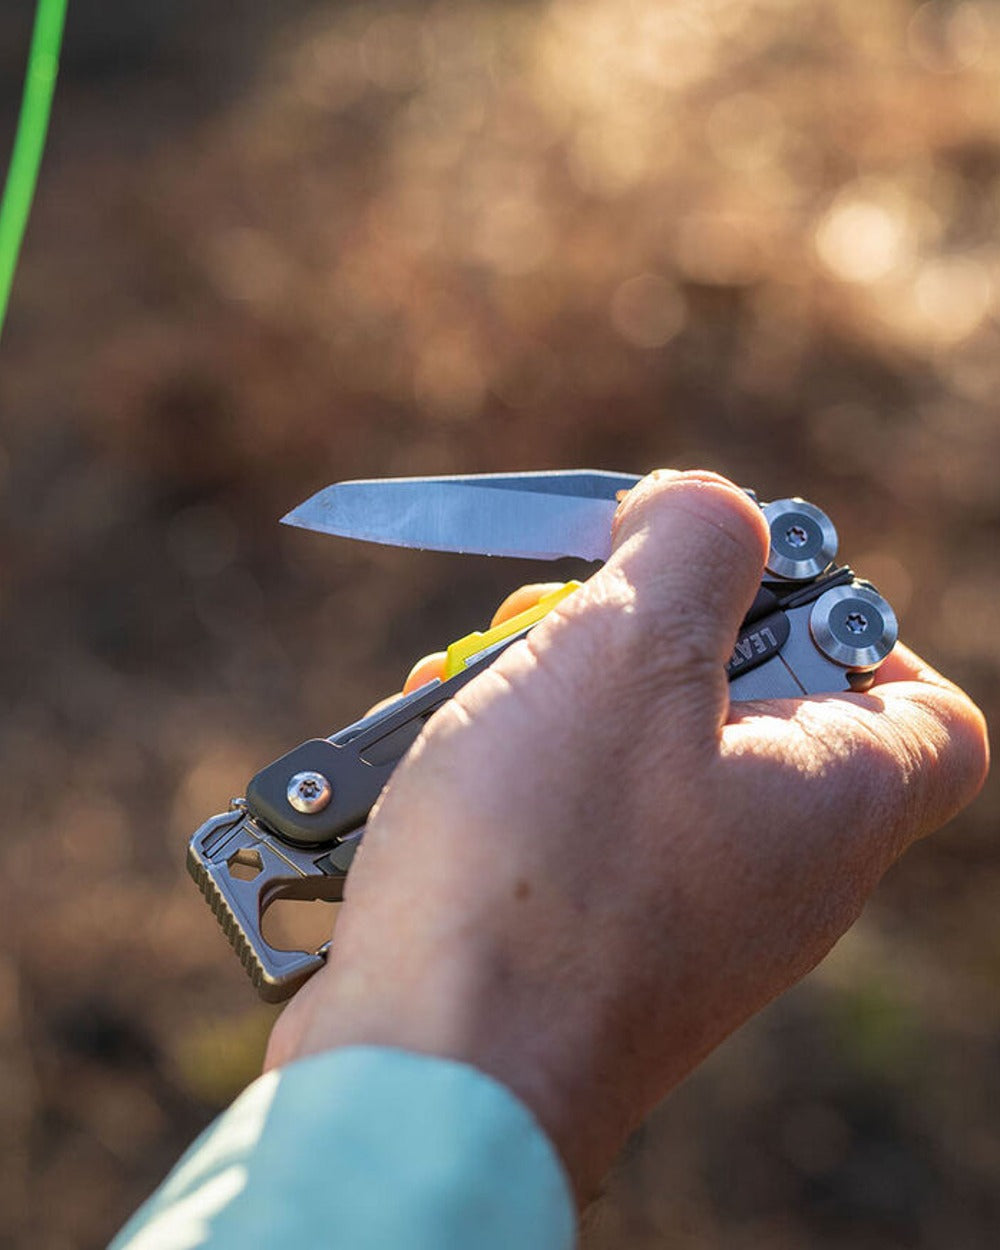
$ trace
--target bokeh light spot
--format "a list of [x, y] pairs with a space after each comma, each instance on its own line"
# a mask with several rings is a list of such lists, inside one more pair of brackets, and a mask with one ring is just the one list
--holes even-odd
[[907, 33], [908, 50], [912, 58], [921, 68], [937, 73], [954, 73], [973, 66], [981, 60], [985, 51], [988, 34], [987, 23], [981, 5], [974, 3], [954, 4], [933, 0], [920, 6], [911, 19]]
[[616, 331], [627, 341], [635, 346], [648, 349], [661, 347], [671, 340], [683, 328], [686, 312], [683, 297], [674, 284], [661, 276], [651, 273], [644, 273], [624, 281], [613, 294], [611, 302], [611, 320]]
[[878, 282], [899, 270], [910, 257], [909, 227], [904, 206], [897, 197], [889, 195], [881, 197], [850, 188], [838, 197], [818, 225], [815, 237], [817, 250], [822, 261], [831, 272], [842, 281], [863, 284]]
[[992, 283], [984, 266], [972, 258], [959, 256], [939, 259], [926, 264], [918, 275], [915, 286], [916, 305], [924, 317], [932, 334], [941, 341], [956, 342], [969, 336], [981, 323], [989, 311], [993, 296]]

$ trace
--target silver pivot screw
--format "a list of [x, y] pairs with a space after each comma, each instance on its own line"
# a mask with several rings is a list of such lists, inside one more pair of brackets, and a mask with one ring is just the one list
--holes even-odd
[[898, 635], [898, 625], [891, 606], [876, 590], [857, 583], [837, 586], [824, 592], [813, 604], [809, 620], [809, 631], [818, 650], [830, 660], [844, 668], [859, 672], [870, 671], [877, 667], [893, 648]]
[[800, 498], [784, 498], [762, 505], [762, 510], [770, 528], [771, 544], [766, 567], [768, 575], [776, 579], [806, 581], [817, 577], [835, 559], [837, 548], [837, 533], [830, 518], [818, 507]]
[[311, 770], [295, 774], [289, 781], [286, 793], [289, 804], [297, 811], [304, 814], [313, 814], [325, 808], [332, 797], [332, 787], [329, 781], [323, 774]]

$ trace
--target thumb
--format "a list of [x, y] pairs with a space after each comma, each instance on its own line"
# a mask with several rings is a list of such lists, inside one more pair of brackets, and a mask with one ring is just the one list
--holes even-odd
[[660, 704], [669, 697], [671, 712], [714, 735], [727, 713], [728, 697], [724, 669], [740, 624], [758, 590], [769, 545], [768, 526], [761, 511], [743, 490], [721, 476], [706, 471], [678, 472], [663, 470], [648, 475], [626, 496], [615, 519], [613, 553], [604, 567], [587, 583], [576, 610], [595, 616], [603, 604], [618, 609], [608, 615], [604, 659], [625, 691], [641, 679], [643, 692]]

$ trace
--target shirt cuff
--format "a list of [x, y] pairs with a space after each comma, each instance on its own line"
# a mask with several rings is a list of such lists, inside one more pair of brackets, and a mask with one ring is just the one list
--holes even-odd
[[527, 1108], [503, 1085], [474, 1068], [458, 1062], [388, 1048], [348, 1047], [306, 1058], [260, 1077], [205, 1131], [111, 1245], [111, 1250], [190, 1250], [207, 1245], [216, 1250], [320, 1250], [469, 1250], [571, 1250], [575, 1243], [575, 1209], [568, 1179], [556, 1151]]

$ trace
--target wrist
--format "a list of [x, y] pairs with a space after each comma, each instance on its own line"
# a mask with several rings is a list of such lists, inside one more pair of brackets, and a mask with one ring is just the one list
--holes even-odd
[[314, 977], [291, 1003], [273, 1031], [265, 1067], [270, 1068], [326, 1050], [357, 1045], [384, 1046], [466, 1063], [502, 1083], [528, 1108], [559, 1154], [581, 1209], [594, 1196], [599, 1183], [638, 1120], [624, 1107], [618, 1069], [595, 1062], [596, 1045], [586, 1032], [591, 1026], [583, 1011], [573, 1011], [556, 989], [545, 994], [546, 1002], [526, 1002], [507, 959], [478, 939], [454, 943], [448, 953], [428, 962], [415, 977], [384, 960], [373, 960], [371, 975], [361, 960], [334, 961]]

